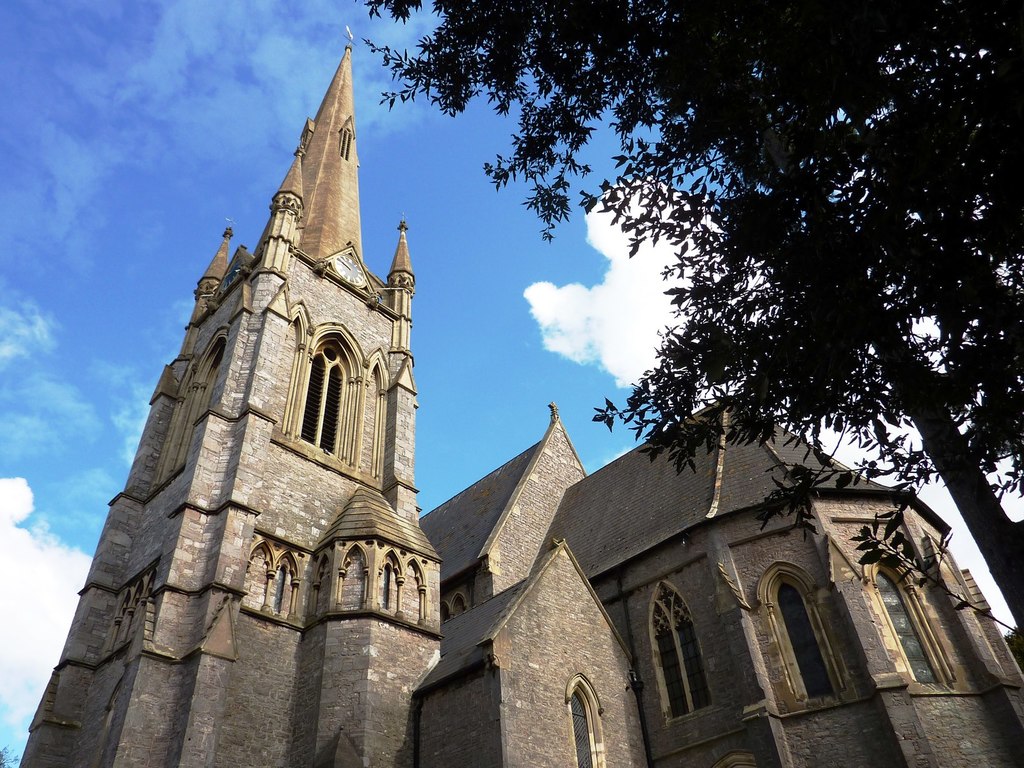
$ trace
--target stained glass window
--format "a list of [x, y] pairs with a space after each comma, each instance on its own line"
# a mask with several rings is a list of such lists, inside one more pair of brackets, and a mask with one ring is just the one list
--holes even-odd
[[834, 692], [820, 648], [809, 618], [806, 607], [798, 590], [788, 583], [783, 583], [778, 589], [778, 603], [791, 647], [808, 697], [816, 697], [834, 694]]
[[700, 648], [688, 609], [678, 594], [664, 583], [658, 587], [652, 619], [654, 634], [660, 661], [660, 671], [672, 717], [677, 717], [710, 704], [710, 694], [703, 668]]
[[571, 698], [571, 707], [577, 764], [577, 768], [593, 768], [593, 757], [591, 747], [591, 727], [588, 720], [586, 706], [579, 691], [575, 691]]
[[881, 598], [915, 679], [924, 683], [936, 683], [936, 677], [922, 645], [916, 629], [909, 615], [898, 587], [887, 575], [877, 574], [876, 582]]

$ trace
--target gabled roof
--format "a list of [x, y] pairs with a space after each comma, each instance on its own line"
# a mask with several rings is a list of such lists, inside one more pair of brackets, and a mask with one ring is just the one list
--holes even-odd
[[[696, 471], [685, 469], [678, 474], [674, 465], [664, 454], [653, 461], [639, 447], [567, 489], [550, 529], [549, 538], [566, 538], [588, 577], [593, 577], [689, 528], [707, 520], [710, 512], [714, 517], [758, 506], [777, 487], [774, 481], [787, 482], [786, 464], [801, 463], [813, 467], [822, 465], [815, 456], [785, 434], [767, 445], [732, 444], [695, 457]], [[856, 490], [889, 490], [876, 483], [861, 483]]]
[[484, 641], [493, 637], [492, 629], [499, 623], [508, 608], [525, 588], [529, 580], [523, 580], [516, 585], [448, 620], [442, 626], [441, 658], [420, 685], [420, 689], [429, 688], [456, 673], [484, 659], [486, 650], [481, 645]]
[[534, 454], [543, 445], [542, 440], [421, 518], [420, 525], [442, 559], [441, 577], [443, 581], [473, 565], [523, 476], [530, 466]]
[[578, 575], [579, 580], [604, 618], [611, 635], [621, 648], [626, 657], [630, 658], [630, 652], [567, 543], [562, 541], [540, 558], [538, 565], [528, 578], [446, 622], [442, 627], [441, 658], [418, 688], [420, 692], [433, 687], [450, 677], [485, 659], [487, 644], [495, 639], [527, 597], [543, 580], [550, 567], [559, 556], [564, 556]]

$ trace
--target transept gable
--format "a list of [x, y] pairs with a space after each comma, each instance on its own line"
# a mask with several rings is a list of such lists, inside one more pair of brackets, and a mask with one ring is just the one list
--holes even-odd
[[443, 582], [476, 564], [482, 547], [490, 535], [537, 451], [544, 444], [540, 441], [422, 517], [419, 524], [442, 557], [441, 578]]

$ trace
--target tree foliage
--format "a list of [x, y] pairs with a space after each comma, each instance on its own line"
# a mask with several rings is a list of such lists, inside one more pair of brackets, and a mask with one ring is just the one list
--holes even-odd
[[1005, 637], [1007, 643], [1014, 657], [1019, 668], [1024, 672], [1024, 634], [1020, 629], [1010, 630]]
[[[895, 3], [800, 1], [589, 0], [496, 2], [433, 0], [441, 24], [411, 53], [380, 48], [399, 85], [391, 102], [425, 96], [446, 113], [459, 113], [477, 96], [518, 120], [510, 156], [500, 156], [486, 170], [498, 186], [519, 178], [531, 186], [527, 203], [550, 229], [570, 213], [575, 193], [583, 207], [610, 210], [634, 242], [668, 241], [679, 255], [667, 278], [680, 323], [665, 336], [657, 367], [645, 374], [622, 409], [608, 403], [596, 418], [610, 424], [620, 418], [681, 467], [722, 437], [741, 442], [772, 440], [781, 425], [819, 449], [824, 428], [843, 433], [872, 453], [860, 471], [914, 486], [941, 474], [1006, 593], [1019, 624], [1024, 618], [1024, 533], [1003, 514], [997, 495], [1024, 487], [1024, 47], [1024, 14], [1020, 2], [953, 0]], [[621, 144], [616, 176], [587, 191], [575, 190], [588, 171], [579, 153], [599, 127], [613, 129]], [[421, 8], [419, 0], [368, 0], [369, 9], [403, 19]], [[710, 410], [730, 417], [693, 419], [693, 413]], [[905, 437], [910, 426], [920, 432], [920, 441]]]

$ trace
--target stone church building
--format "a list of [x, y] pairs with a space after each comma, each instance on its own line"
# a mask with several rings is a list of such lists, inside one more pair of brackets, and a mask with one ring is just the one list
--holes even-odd
[[[66, 645], [34, 718], [23, 766], [405, 768], [566, 768], [1024, 765], [1024, 682], [994, 623], [955, 605], [944, 592], [858, 562], [851, 535], [895, 504], [893, 492], [877, 485], [822, 489], [813, 504], [819, 535], [805, 536], [784, 518], [759, 529], [751, 514], [805, 452], [783, 439], [767, 446], [729, 446], [698, 460], [697, 471], [681, 473], [634, 450], [588, 477], [554, 408], [538, 442], [421, 518], [414, 484], [416, 389], [410, 340], [415, 279], [403, 221], [387, 278], [369, 272], [361, 246], [357, 144], [349, 48], [314, 119], [307, 120], [257, 247], [230, 251], [230, 229], [200, 280], [180, 353], [161, 373], [136, 459], [110, 510]], [[923, 502], [912, 501], [903, 533], [926, 553], [948, 528]], [[972, 578], [946, 557], [936, 574], [953, 592], [983, 602]]]

